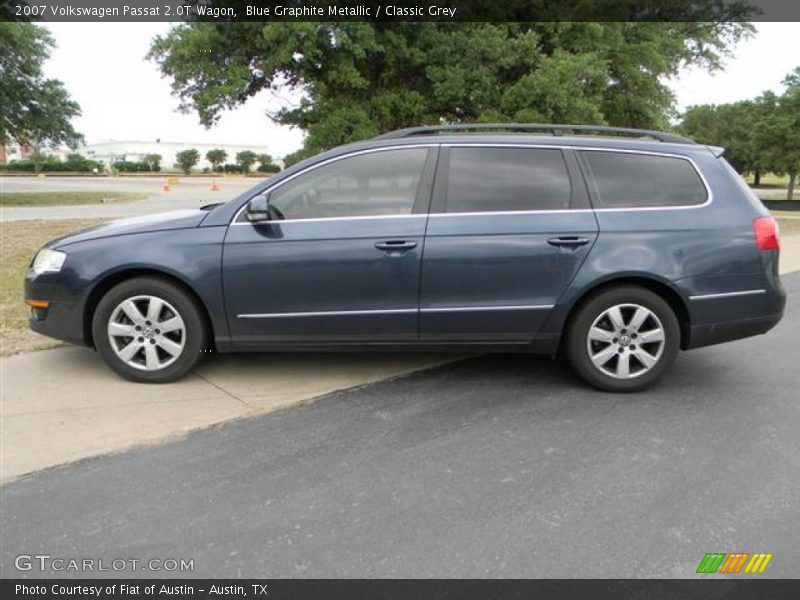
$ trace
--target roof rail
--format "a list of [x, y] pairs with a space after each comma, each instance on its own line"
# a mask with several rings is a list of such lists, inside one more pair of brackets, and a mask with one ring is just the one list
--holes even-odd
[[595, 132], [603, 134], [612, 134], [651, 138], [663, 142], [686, 144], [695, 144], [695, 141], [685, 137], [673, 134], [652, 130], [594, 125], [535, 124], [503, 123], [492, 124], [486, 123], [476, 124], [457, 124], [413, 127], [391, 131], [376, 137], [375, 139], [397, 139], [423, 135], [429, 135], [454, 132], [488, 131], [488, 132], [500, 130], [506, 131], [550, 133], [555, 136], [560, 136], [566, 133], [581, 132]]

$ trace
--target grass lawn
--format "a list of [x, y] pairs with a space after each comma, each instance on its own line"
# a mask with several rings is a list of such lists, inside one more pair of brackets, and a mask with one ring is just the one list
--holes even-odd
[[21, 221], [0, 223], [0, 355], [8, 355], [30, 350], [56, 347], [60, 342], [39, 335], [29, 330], [27, 324], [29, 309], [23, 302], [23, 289], [24, 275], [36, 251], [47, 241], [70, 232], [103, 221], [99, 219], [71, 219], [51, 221]]
[[[771, 173], [767, 173], [762, 175], [759, 187], [768, 188], [774, 187], [775, 188], [781, 188], [785, 189], [788, 185], [789, 179], [788, 175], [780, 176]], [[751, 173], [746, 179], [748, 185], [753, 186], [754, 184], [754, 179]]]
[[34, 192], [0, 193], [0, 206], [6, 207], [17, 206], [45, 206], [99, 204], [106, 202], [127, 202], [145, 199], [149, 196], [143, 193], [115, 191], [56, 191], [52, 192]]

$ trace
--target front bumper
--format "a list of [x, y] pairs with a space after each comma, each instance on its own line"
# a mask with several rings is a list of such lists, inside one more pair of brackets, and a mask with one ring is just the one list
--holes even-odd
[[45, 309], [35, 308], [30, 309], [29, 327], [34, 331], [43, 335], [78, 345], [88, 345], [84, 327], [83, 303], [69, 299], [65, 299], [63, 294], [58, 294], [58, 287], [55, 281], [57, 274], [51, 274], [35, 275], [30, 269], [26, 275], [24, 290], [25, 299], [49, 301], [49, 307]]

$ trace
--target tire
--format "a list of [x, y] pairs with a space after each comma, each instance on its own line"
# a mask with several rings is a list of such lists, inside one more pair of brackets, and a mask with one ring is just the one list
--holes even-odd
[[99, 302], [93, 315], [92, 330], [95, 347], [109, 366], [120, 375], [132, 381], [151, 383], [164, 383], [177, 380], [194, 367], [206, 345], [208, 335], [202, 311], [193, 298], [177, 285], [163, 278], [147, 276], [127, 280], [110, 289]]
[[680, 344], [680, 327], [674, 312], [665, 300], [650, 290], [636, 286], [621, 286], [606, 289], [590, 297], [580, 305], [570, 322], [566, 333], [565, 354], [573, 370], [588, 383], [598, 389], [611, 392], [636, 392], [649, 387], [667, 372], [676, 358]]

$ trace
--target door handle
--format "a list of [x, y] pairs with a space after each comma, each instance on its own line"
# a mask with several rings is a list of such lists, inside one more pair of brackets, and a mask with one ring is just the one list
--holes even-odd
[[552, 246], [559, 247], [576, 248], [588, 244], [590, 240], [587, 238], [575, 236], [565, 236], [561, 237], [550, 238], [546, 241]]
[[405, 252], [414, 248], [418, 245], [416, 241], [400, 240], [387, 240], [374, 243], [375, 248], [389, 253], [400, 252]]

